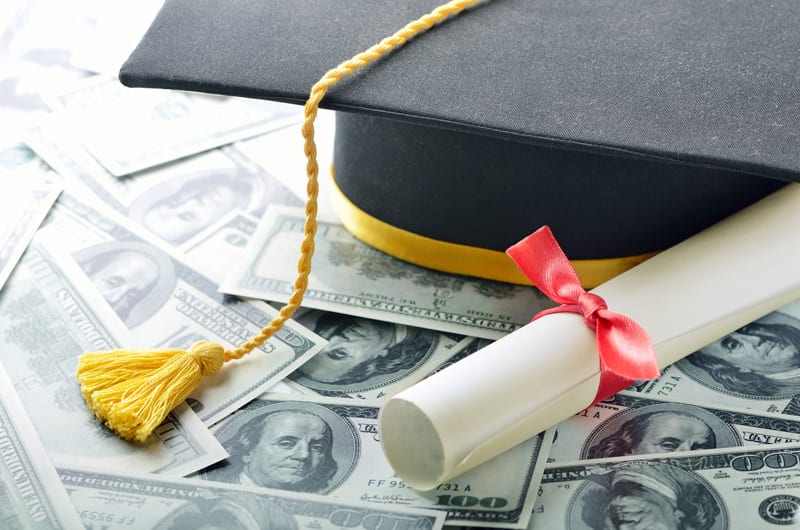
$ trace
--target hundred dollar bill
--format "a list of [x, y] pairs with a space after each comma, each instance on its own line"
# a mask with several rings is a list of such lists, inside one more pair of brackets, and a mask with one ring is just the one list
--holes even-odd
[[[298, 127], [290, 126], [234, 143], [236, 147], [278, 179], [304, 203], [307, 197], [306, 157], [302, 147], [303, 141]], [[335, 111], [319, 109], [314, 125], [318, 164], [322, 171], [333, 166], [333, 153], [335, 130]], [[321, 214], [331, 216], [335, 213], [331, 199], [334, 183], [333, 178], [320, 178], [318, 182], [319, 186], [318, 209]]]
[[[121, 179], [115, 178], [69, 135], [59, 135], [57, 130], [43, 126], [28, 130], [25, 141], [54, 169], [67, 178], [78, 181], [103, 203], [144, 229], [174, 250], [181, 254], [199, 253], [216, 263], [231, 250], [231, 245], [208, 236], [226, 228], [231, 216], [245, 216], [235, 228], [238, 232], [255, 230], [255, 226], [246, 216], [260, 217], [269, 204], [299, 206], [303, 203], [284, 185], [234, 146], [227, 146], [183, 159]], [[232, 260], [228, 259], [223, 268]]]
[[[320, 218], [312, 271], [304, 301], [308, 307], [464, 335], [496, 339], [526, 323], [540, 310], [554, 305], [535, 288], [446, 274], [405, 263], [378, 251], [356, 240], [341, 224]], [[283, 302], [291, 295], [305, 219], [303, 209], [273, 206], [267, 211], [249, 245], [246, 257], [233, 269], [220, 289], [226, 293]]]
[[295, 107], [287, 104], [168, 90], [132, 89], [124, 87], [115, 79], [104, 76], [96, 76], [82, 81], [75, 86], [52, 97], [51, 104], [55, 112], [53, 125], [68, 131], [106, 168], [116, 176], [126, 175], [251, 136], [302, 121], [302, 113]]
[[230, 263], [240, 261], [244, 256], [249, 240], [254, 234], [259, 220], [253, 216], [241, 211], [235, 210], [224, 216], [176, 250], [176, 254], [181, 256], [188, 263], [193, 264], [202, 263], [205, 271], [215, 282], [222, 283], [229, 272]]
[[440, 530], [445, 519], [441, 514], [431, 510], [407, 509], [356, 502], [352, 503], [322, 496], [223, 484], [213, 484], [197, 480], [185, 479], [167, 480], [154, 476], [112, 474], [81, 469], [60, 467], [58, 472], [87, 530], [219, 530], [338, 530], [346, 528], [356, 530]]
[[26, 529], [74, 529], [81, 528], [80, 520], [26, 412], [7, 374], [0, 367], [0, 523], [5, 530]]
[[28, 244], [63, 188], [63, 180], [38, 158], [30, 148], [23, 144], [0, 146], [0, 185], [2, 189], [0, 196], [0, 288], [5, 283]]
[[[187, 348], [200, 339], [216, 342], [227, 348], [239, 347], [259, 333], [278, 313], [265, 303], [230, 298], [220, 294], [214, 281], [170, 254], [163, 248], [147, 240], [125, 221], [100, 206], [94, 207], [65, 191], [54, 210], [53, 222], [41, 232], [43, 242], [52, 253], [60, 257], [60, 267], [87, 297], [92, 293], [102, 295], [97, 304], [101, 318], [106, 322], [113, 320], [132, 332], [137, 342], [128, 347], [167, 348]], [[275, 336], [243, 358], [226, 363], [226, 368], [204, 379], [189, 398], [189, 403], [207, 425], [213, 424], [282, 379], [323, 347], [326, 341], [291, 320]]]
[[628, 456], [716, 449], [729, 447], [800, 443], [800, 418], [751, 410], [737, 410], [717, 405], [681, 403], [651, 399], [639, 395], [621, 392], [579, 413], [558, 425], [554, 442], [547, 462], [560, 462]]
[[796, 528], [800, 526], [800, 449], [761, 448], [757, 449], [738, 448], [700, 455], [689, 453], [682, 456], [629, 460], [616, 459], [546, 467], [542, 481], [541, 492], [528, 530], [622, 530], [637, 529], [746, 530], [776, 528]]
[[336, 313], [300, 308], [293, 318], [329, 341], [326, 347], [290, 375], [287, 383], [308, 394], [362, 399], [385, 400], [427, 376], [438, 367], [473, 343], [476, 339], [441, 333], [414, 327]]
[[50, 457], [58, 464], [91, 466], [122, 471], [136, 470], [175, 475], [184, 475], [202, 468], [225, 457], [226, 453], [193, 412], [185, 405], [173, 411], [146, 444], [140, 446], [124, 442], [98, 422], [86, 405], [75, 378], [78, 356], [85, 351], [121, 348], [119, 341], [127, 335], [124, 329], [103, 324], [93, 311], [97, 306], [78, 292], [68, 277], [64, 275], [59, 263], [35, 239], [0, 295], [0, 347], [3, 352], [2, 363], [24, 404]]
[[794, 302], [779, 309], [702, 348], [691, 355], [666, 368], [658, 379], [638, 385], [635, 389], [647, 395], [672, 401], [680, 401], [716, 403], [722, 402], [731, 407], [752, 409], [798, 416], [800, 412], [800, 302]]
[[423, 492], [414, 490], [396, 477], [381, 448], [378, 430], [379, 403], [318, 397], [314, 399], [274, 394], [265, 394], [214, 426], [212, 430], [231, 455], [227, 460], [200, 472], [197, 476], [212, 481], [247, 484], [263, 487], [323, 494], [345, 501], [364, 501], [376, 504], [438, 509], [447, 512], [447, 524], [465, 524], [495, 528], [520, 528], [525, 526], [532, 509], [552, 435], [543, 433], [515, 447], [492, 460], [431, 491]]

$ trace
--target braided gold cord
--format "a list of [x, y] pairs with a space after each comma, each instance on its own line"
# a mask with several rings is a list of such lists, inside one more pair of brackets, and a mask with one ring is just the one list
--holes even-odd
[[239, 359], [259, 347], [279, 330], [301, 304], [311, 270], [311, 262], [314, 251], [314, 239], [317, 229], [318, 169], [316, 145], [314, 138], [314, 124], [320, 103], [328, 90], [344, 78], [406, 43], [410, 39], [428, 30], [438, 23], [483, 0], [454, 0], [439, 7], [405, 26], [397, 32], [327, 72], [312, 88], [304, 109], [304, 121], [302, 127], [302, 135], [305, 141], [304, 150], [307, 161], [306, 169], [307, 179], [307, 201], [305, 207], [304, 237], [301, 244], [301, 253], [297, 265], [298, 275], [294, 284], [294, 290], [288, 301], [281, 309], [276, 317], [254, 337], [234, 350], [225, 351], [225, 361]]

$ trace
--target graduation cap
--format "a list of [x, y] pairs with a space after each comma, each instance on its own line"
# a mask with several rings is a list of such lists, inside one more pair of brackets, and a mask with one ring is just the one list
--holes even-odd
[[[334, 0], [258, 1], [167, 0], [147, 33], [121, 69], [120, 80], [128, 86], [179, 89], [306, 104], [323, 74], [355, 56], [334, 74], [336, 83], [310, 99], [337, 112], [333, 171], [337, 189], [334, 202], [344, 225], [363, 241], [401, 259], [449, 272], [523, 283], [528, 282], [503, 251], [539, 226], [550, 225], [586, 286], [595, 286], [799, 178], [797, 73], [800, 69], [797, 26], [800, 10], [789, 0], [774, 1], [768, 10], [746, 1], [665, 2], [621, 0], [529, 1], [524, 0], [454, 1], [438, 12], [436, 0], [338, 2]], [[221, 346], [204, 344], [192, 352], [198, 363], [220, 368]], [[360, 53], [393, 33], [391, 53]], [[84, 387], [84, 394], [97, 413], [98, 393]], [[261, 344], [282, 322], [272, 323], [256, 340]], [[225, 360], [247, 353], [249, 345], [225, 354]], [[124, 437], [141, 437], [136, 433], [122, 426]]]
[[[335, 206], [342, 222], [360, 240], [401, 259], [443, 271], [515, 282], [526, 281], [502, 252], [541, 225], [549, 224], [586, 286], [595, 286], [800, 177], [798, 73], [800, 69], [800, 8], [789, 0], [774, 2], [769, 9], [748, 1], [554, 1], [497, 0], [479, 3], [333, 86], [320, 105], [337, 111], [334, 157]], [[304, 103], [313, 84], [327, 71], [439, 5], [438, 0], [340, 2], [333, 0], [252, 1], [167, 0], [148, 32], [120, 71], [120, 80], [128, 86], [159, 87]]]

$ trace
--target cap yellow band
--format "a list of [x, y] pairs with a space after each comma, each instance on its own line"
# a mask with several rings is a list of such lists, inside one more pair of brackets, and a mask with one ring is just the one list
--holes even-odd
[[[336, 183], [334, 168], [330, 167], [334, 184], [331, 196], [334, 209], [341, 222], [353, 235], [367, 244], [396, 258], [421, 266], [450, 273], [485, 278], [500, 281], [528, 285], [532, 284], [504, 252], [442, 241], [417, 234], [391, 225], [363, 211], [346, 197]], [[654, 252], [634, 256], [589, 260], [570, 260], [584, 288], [592, 288], [620, 274], [658, 253]]]

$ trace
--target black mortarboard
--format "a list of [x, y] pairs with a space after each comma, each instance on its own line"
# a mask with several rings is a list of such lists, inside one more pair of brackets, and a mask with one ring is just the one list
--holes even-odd
[[[337, 110], [334, 168], [340, 214], [347, 227], [367, 243], [403, 259], [452, 272], [512, 281], [525, 281], [502, 251], [543, 224], [550, 226], [587, 285], [596, 285], [652, 254], [670, 246], [800, 177], [800, 5], [792, 0], [777, 0], [768, 4], [746, 0], [670, 1], [636, 0], [493, 0], [479, 5], [426, 33], [331, 89], [321, 105]], [[168, 0], [119, 75], [128, 86], [172, 88], [303, 103], [312, 85], [329, 70], [439, 5], [436, 0], [398, 2], [321, 0]]]

